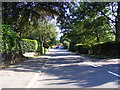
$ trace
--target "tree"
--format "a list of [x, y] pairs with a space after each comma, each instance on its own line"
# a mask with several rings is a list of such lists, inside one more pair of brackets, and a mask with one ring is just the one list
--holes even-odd
[[[114, 35], [112, 34], [109, 20], [104, 15], [99, 12], [96, 8], [98, 8], [98, 7], [102, 6], [101, 10], [104, 10], [105, 13], [109, 12], [109, 10], [106, 10], [107, 4], [109, 7], [109, 3], [90, 3], [86, 2], [82, 3], [81, 2], [77, 4], [74, 3], [73, 2], [69, 11], [70, 14], [67, 17], [67, 19], [65, 23], [61, 26], [62, 28], [63, 33], [73, 42], [77, 43], [81, 43], [91, 45], [97, 42], [97, 43], [111, 41]], [[92, 7], [97, 7], [95, 8]]]
[[47, 46], [48, 47], [52, 45], [55, 41], [57, 34], [56, 30], [56, 26], [51, 23], [50, 24], [50, 20], [49, 22], [47, 18], [44, 22], [39, 22], [39, 25], [36, 30], [33, 30], [30, 36], [32, 39], [35, 39], [41, 42], [42, 46], [42, 47], [46, 47]]
[[[2, 6], [3, 13], [2, 11], [3, 20], [3, 24], [6, 24], [11, 26], [12, 30], [16, 32], [19, 38], [33, 38], [32, 36], [34, 36], [34, 38], [40, 41], [41, 41], [43, 47], [44, 45], [44, 47], [49, 44], [50, 46], [54, 41], [56, 37], [56, 31], [54, 30], [52, 30], [54, 26], [48, 24], [48, 21], [49, 21], [54, 18], [57, 16], [59, 17], [59, 16], [64, 18], [64, 13], [66, 12], [65, 8], [66, 9], [68, 3], [66, 2], [3, 2], [2, 4], [3, 8]], [[37, 36], [31, 35], [31, 32], [35, 32], [33, 33], [37, 35]], [[46, 22], [46, 19], [44, 18], [48, 18], [50, 19]], [[36, 33], [40, 34], [39, 35], [39, 38], [38, 35]], [[43, 26], [41, 25], [42, 23], [43, 25]]]
[[[116, 37], [115, 36], [115, 41], [120, 41], [120, 1], [118, 2], [114, 2], [102, 3], [98, 2], [100, 3], [91, 3], [91, 9], [90, 7], [91, 10], [94, 9], [96, 10], [109, 20], [109, 22], [113, 24], [115, 28], [115, 31], [112, 32], [114, 33]], [[102, 7], [104, 8], [101, 8]]]
[[39, 23], [38, 19], [44, 20], [47, 16], [48, 17], [54, 18], [56, 15], [64, 18], [64, 13], [66, 12], [65, 8], [66, 9], [68, 3], [66, 2], [4, 2], [2, 3], [3, 9], [2, 7], [3, 11], [3, 24], [6, 24], [11, 26], [13, 30], [17, 32], [18, 33], [20, 37], [24, 37], [24, 33], [32, 32], [28, 30], [32, 30], [30, 28], [30, 26], [38, 27], [37, 26]]

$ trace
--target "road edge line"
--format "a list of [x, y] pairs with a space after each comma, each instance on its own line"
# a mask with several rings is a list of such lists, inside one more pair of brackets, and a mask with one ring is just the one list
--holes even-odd
[[37, 73], [35, 73], [34, 77], [32, 79], [26, 87], [27, 88], [32, 88], [33, 85], [38, 78], [41, 72]]

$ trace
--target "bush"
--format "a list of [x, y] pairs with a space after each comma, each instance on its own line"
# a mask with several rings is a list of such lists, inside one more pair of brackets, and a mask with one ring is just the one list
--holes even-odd
[[42, 52], [42, 47], [40, 42], [38, 42], [38, 45], [37, 52], [41, 52], [40, 53]]
[[21, 42], [21, 47], [24, 52], [34, 52], [38, 50], [38, 44], [37, 40], [26, 39], [22, 39]]
[[69, 49], [69, 51], [74, 52], [76, 51], [75, 48], [76, 43], [74, 42], [70, 42]]
[[80, 53], [83, 54], [88, 54], [88, 50], [90, 50], [90, 47], [87, 45], [80, 44], [76, 44], [75, 46], [75, 50]]
[[0, 25], [0, 52], [2, 52], [2, 61], [4, 65], [15, 64], [13, 63], [20, 62], [21, 61], [23, 57], [20, 51], [21, 51], [20, 44], [20, 40], [17, 36], [15, 32], [11, 29], [9, 25]]
[[2, 31], [3, 33], [2, 29], [2, 26], [0, 26], [0, 52], [2, 52], [3, 44], [2, 46], [3, 43], [3, 41], [2, 36], [3, 38]]
[[13, 32], [9, 25], [1, 25], [0, 28], [0, 33], [1, 31], [0, 35], [0, 39], [3, 39], [1, 40], [0, 41], [0, 48], [1, 46], [0, 51], [1, 52], [16, 52], [20, 51], [19, 40], [19, 39], [16, 35], [14, 31]]
[[69, 42], [68, 41], [64, 41], [63, 43], [64, 49], [68, 49], [69, 47]]
[[110, 56], [120, 56], [120, 42], [105, 42], [107, 43], [99, 44], [93, 46], [91, 52], [92, 50], [92, 54], [97, 55]]

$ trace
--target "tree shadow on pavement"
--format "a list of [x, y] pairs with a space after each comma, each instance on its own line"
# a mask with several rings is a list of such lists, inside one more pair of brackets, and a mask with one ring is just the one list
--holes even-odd
[[[37, 72], [41, 70], [43, 70], [42, 67], [45, 63], [47, 60], [47, 65], [45, 67], [44, 73], [50, 76], [52, 75], [53, 76], [57, 77], [57, 79], [49, 79], [51, 78], [41, 79], [44, 81], [50, 81], [49, 85], [62, 85], [73, 84], [78, 86], [89, 87], [93, 87], [101, 85], [108, 83], [115, 82], [117, 86], [118, 85], [117, 80], [118, 82], [118, 77], [117, 77], [113, 75], [108, 73], [107, 71], [111, 70], [116, 72], [117, 74], [118, 68], [117, 64], [109, 64], [100, 66], [96, 68], [86, 64], [82, 64], [85, 60], [87, 58], [76, 55], [71, 54], [73, 53], [66, 53], [58, 50], [59, 52], [59, 54], [56, 50], [56, 53], [54, 52], [51, 57], [46, 57], [48, 56], [52, 55], [51, 54], [48, 54], [41, 58], [42, 57], [35, 58], [28, 60], [27, 61], [13, 67], [8, 68], [7, 70], [10, 70], [18, 72]], [[61, 83], [56, 82], [56, 80], [66, 80], [66, 82], [59, 82]], [[53, 80], [54, 80], [54, 82], [50, 82]]]
[[10, 70], [18, 72], [40, 72], [38, 71], [43, 70], [42, 67], [48, 59], [49, 58], [31, 58], [27, 60], [28, 61], [23, 62], [20, 64], [12, 66], [13, 67], [6, 68], [6, 70]]
[[[51, 82], [47, 85], [62, 85], [73, 84], [78, 86], [89, 87], [93, 87], [101, 85], [112, 82], [116, 82], [116, 85], [118, 85], [118, 77], [115, 76], [108, 73], [107, 70], [99, 68], [91, 67], [93, 66], [84, 65], [80, 65], [70, 64], [61, 66], [57, 66], [50, 64], [51, 65], [47, 65], [47, 67], [45, 68], [47, 68], [44, 73], [48, 75], [51, 75], [59, 78], [56, 79], [43, 79], [43, 81], [51, 81], [51, 80], [53, 81], [54, 80], [54, 82]], [[56, 80], [66, 80], [66, 82], [59, 82], [61, 83], [56, 82]], [[110, 65], [106, 65], [101, 68], [107, 67], [111, 66]], [[106, 87], [108, 87], [107, 85]]]

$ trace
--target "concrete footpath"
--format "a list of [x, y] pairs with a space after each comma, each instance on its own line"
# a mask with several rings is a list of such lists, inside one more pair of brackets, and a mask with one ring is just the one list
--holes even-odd
[[40, 56], [38, 57], [31, 58], [21, 63], [16, 65], [12, 65], [4, 70], [0, 70], [0, 90], [3, 88], [29, 88], [31, 87], [33, 83], [35, 78], [32, 77], [40, 76], [39, 75], [42, 71], [43, 70], [43, 66], [44, 66], [46, 61], [48, 60], [47, 56]]

